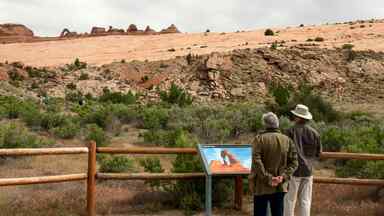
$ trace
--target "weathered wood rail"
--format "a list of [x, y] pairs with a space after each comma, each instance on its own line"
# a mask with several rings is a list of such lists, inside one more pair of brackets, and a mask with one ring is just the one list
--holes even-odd
[[[193, 148], [122, 148], [102, 147], [96, 148], [96, 142], [90, 142], [88, 147], [58, 148], [24, 149], [0, 149], [0, 156], [26, 156], [49, 155], [84, 154], [88, 154], [88, 173], [69, 174], [52, 176], [27, 177], [21, 178], [0, 178], [0, 186], [13, 186], [18, 185], [41, 184], [87, 180], [87, 214], [90, 216], [96, 216], [96, 183], [97, 179], [104, 180], [186, 180], [201, 179], [205, 178], [205, 173], [98, 173], [96, 169], [96, 153], [121, 154], [154, 154], [158, 155], [167, 154], [188, 154], [197, 155], [197, 150]], [[314, 177], [314, 182], [321, 184], [342, 184], [368, 186], [384, 186], [384, 179], [369, 179], [339, 178]], [[356, 160], [384, 160], [384, 154], [362, 154], [352, 153], [330, 152], [325, 152], [321, 154], [321, 159]], [[235, 177], [236, 186], [236, 205], [241, 205], [241, 192], [242, 184], [241, 178]]]

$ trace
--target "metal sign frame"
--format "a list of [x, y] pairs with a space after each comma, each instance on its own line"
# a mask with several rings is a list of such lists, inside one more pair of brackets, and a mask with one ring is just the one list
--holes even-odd
[[206, 175], [206, 184], [205, 188], [206, 188], [205, 192], [206, 196], [205, 200], [206, 216], [211, 216], [212, 214], [212, 176], [231, 176], [248, 175], [251, 173], [249, 172], [245, 172], [227, 173], [229, 172], [221, 173], [213, 173], [210, 169], [208, 161], [203, 152], [203, 148], [204, 149], [208, 147], [213, 148], [251, 148], [251, 153], [250, 157], [252, 158], [252, 145], [248, 144], [237, 145], [231, 144], [200, 144], [196, 147], [198, 147], [198, 153], [203, 164], [204, 171]]

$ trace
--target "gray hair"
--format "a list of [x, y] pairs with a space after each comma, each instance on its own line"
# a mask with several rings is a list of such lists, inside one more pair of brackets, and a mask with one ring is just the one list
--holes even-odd
[[262, 115], [262, 122], [265, 128], [275, 129], [279, 128], [279, 120], [277, 116], [273, 112], [269, 112]]

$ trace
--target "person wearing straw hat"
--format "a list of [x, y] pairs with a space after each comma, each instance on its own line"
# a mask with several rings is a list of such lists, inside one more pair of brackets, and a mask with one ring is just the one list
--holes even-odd
[[285, 196], [284, 213], [285, 216], [293, 216], [295, 211], [296, 200], [298, 204], [298, 209], [299, 216], [309, 216], [311, 210], [313, 175], [312, 171], [314, 162], [320, 157], [321, 149], [320, 134], [307, 123], [312, 119], [312, 115], [309, 111], [308, 107], [299, 103], [291, 112], [293, 115], [294, 126], [286, 131], [287, 136], [291, 138], [295, 143], [298, 156], [299, 165], [289, 182], [289, 189], [287, 195]]

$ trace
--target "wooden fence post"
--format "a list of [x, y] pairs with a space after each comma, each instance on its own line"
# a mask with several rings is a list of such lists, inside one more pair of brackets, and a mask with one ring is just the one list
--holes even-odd
[[241, 210], [242, 208], [242, 202], [243, 186], [243, 181], [242, 176], [236, 176], [235, 179], [235, 209], [237, 210]]
[[87, 215], [90, 216], [95, 216], [96, 214], [96, 144], [94, 141], [90, 141], [88, 146], [89, 150], [88, 155], [88, 170], [87, 191]]

